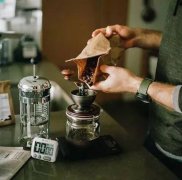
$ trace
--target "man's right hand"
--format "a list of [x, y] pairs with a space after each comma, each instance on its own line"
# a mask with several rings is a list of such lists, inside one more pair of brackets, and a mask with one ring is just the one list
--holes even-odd
[[143, 79], [137, 76], [126, 68], [117, 67], [113, 66], [101, 65], [100, 68], [101, 72], [105, 74], [107, 74], [107, 78], [105, 80], [95, 83], [92, 87], [91, 85], [91, 89], [96, 90], [97, 90], [109, 93], [121, 93], [125, 92], [136, 93], [139, 87], [142, 80]]

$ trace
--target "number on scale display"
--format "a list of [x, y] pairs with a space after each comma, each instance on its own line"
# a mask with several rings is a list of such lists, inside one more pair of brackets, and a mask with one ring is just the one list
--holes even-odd
[[52, 156], [53, 154], [53, 145], [51, 144], [43, 143], [39, 142], [35, 142], [34, 151], [34, 152], [43, 154]]

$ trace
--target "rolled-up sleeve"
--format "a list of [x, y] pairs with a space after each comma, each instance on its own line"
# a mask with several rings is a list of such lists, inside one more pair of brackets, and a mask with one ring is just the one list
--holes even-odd
[[173, 104], [174, 110], [180, 113], [182, 113], [182, 85], [177, 85], [174, 90], [173, 93]]

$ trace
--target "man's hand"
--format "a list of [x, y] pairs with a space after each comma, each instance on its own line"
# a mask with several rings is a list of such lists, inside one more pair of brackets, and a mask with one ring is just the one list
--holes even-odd
[[123, 48], [128, 49], [126, 48], [138, 47], [146, 49], [158, 49], [160, 45], [162, 37], [162, 33], [158, 31], [152, 30], [143, 29], [137, 28], [130, 28], [126, 26], [118, 25], [114, 25], [112, 26], [108, 26], [105, 28], [96, 29], [92, 34], [92, 37], [96, 36], [97, 34], [101, 32], [102, 33], [107, 37], [109, 37], [113, 35], [114, 34], [119, 34], [123, 43]]
[[[127, 92], [135, 94], [138, 90], [143, 79], [135, 75], [135, 74], [128, 70], [124, 68], [112, 66], [103, 65], [99, 67], [101, 68], [100, 69], [103, 73], [108, 74], [106, 80], [98, 82], [92, 86], [91, 85], [91, 89], [111, 93], [118, 93]], [[175, 86], [173, 85], [165, 84], [157, 82], [153, 82], [149, 87], [148, 92], [149, 96], [155, 101], [171, 109], [174, 109], [173, 104], [173, 93]]]
[[103, 81], [101, 81], [92, 86], [91, 89], [98, 90], [100, 90], [104, 92], [116, 93], [119, 92], [127, 92], [136, 93], [142, 80], [142, 78], [137, 77], [135, 74], [128, 70], [124, 68], [112, 66], [111, 66], [104, 65], [100, 66], [100, 69], [103, 73], [108, 74], [107, 79]]

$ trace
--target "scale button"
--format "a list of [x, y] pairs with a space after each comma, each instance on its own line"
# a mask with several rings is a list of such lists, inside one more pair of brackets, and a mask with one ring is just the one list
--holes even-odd
[[51, 157], [47, 156], [45, 156], [44, 155], [43, 160], [50, 161], [51, 161]]
[[38, 155], [38, 158], [41, 159], [41, 155]]

